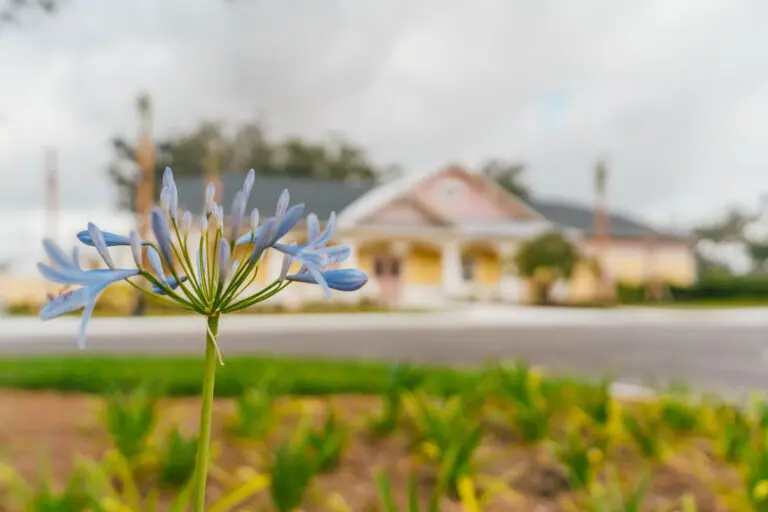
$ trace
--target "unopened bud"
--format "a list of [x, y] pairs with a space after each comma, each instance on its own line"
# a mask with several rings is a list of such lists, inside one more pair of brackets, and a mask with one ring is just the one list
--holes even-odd
[[254, 169], [250, 169], [247, 174], [244, 182], [243, 191], [246, 196], [246, 200], [250, 196], [253, 186], [255, 182], [255, 173]]
[[141, 240], [137, 231], [133, 230], [129, 234], [130, 245], [132, 253], [133, 258], [137, 267], [140, 268], [142, 263], [141, 248]]
[[205, 200], [206, 206], [210, 204], [214, 201], [216, 190], [215, 184], [211, 182], [207, 185], [205, 193]]
[[167, 187], [163, 187], [160, 196], [160, 204], [162, 211], [168, 212], [170, 208], [171, 198], [171, 190]]
[[192, 215], [190, 211], [185, 211], [182, 216], [181, 225], [182, 234], [187, 235], [191, 231], [192, 219]]
[[259, 212], [258, 208], [254, 208], [251, 213], [250, 218], [250, 228], [253, 233], [257, 228], [258, 227], [260, 218], [259, 217]]

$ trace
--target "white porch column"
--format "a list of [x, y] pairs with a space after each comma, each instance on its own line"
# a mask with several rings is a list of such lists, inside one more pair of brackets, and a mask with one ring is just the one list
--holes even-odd
[[461, 294], [462, 286], [461, 247], [458, 241], [452, 240], [443, 244], [442, 253], [442, 284], [445, 295], [450, 298], [455, 297]]
[[513, 259], [518, 247], [514, 242], [503, 242], [499, 244], [498, 249], [502, 273], [499, 283], [499, 288], [498, 292], [501, 299], [519, 303], [523, 301], [523, 286], [522, 281], [515, 271], [510, 270], [514, 267]]

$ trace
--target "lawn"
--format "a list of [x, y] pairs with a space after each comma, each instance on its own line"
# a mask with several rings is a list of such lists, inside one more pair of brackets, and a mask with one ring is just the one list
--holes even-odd
[[[765, 434], [768, 423], [768, 405], [755, 399], [745, 410], [717, 401], [701, 401], [681, 391], [660, 394], [656, 400], [622, 401], [611, 396], [606, 381], [587, 382], [543, 375], [523, 364], [472, 370], [405, 365], [389, 366], [374, 362], [232, 357], [219, 369], [213, 431], [214, 443], [209, 494], [210, 510], [349, 511], [441, 510], [537, 511], [671, 511], [768, 510], [768, 447]], [[169, 511], [179, 496], [183, 498], [193, 462], [202, 361], [191, 358], [118, 358], [81, 356], [64, 358], [17, 358], [0, 360], [0, 462], [0, 510], [61, 511]], [[48, 468], [50, 476], [39, 477], [41, 468]], [[407, 508], [408, 501], [422, 508]]]

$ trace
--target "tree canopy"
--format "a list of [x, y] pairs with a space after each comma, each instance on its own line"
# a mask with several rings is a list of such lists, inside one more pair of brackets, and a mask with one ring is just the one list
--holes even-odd
[[522, 182], [522, 175], [526, 167], [523, 163], [507, 161], [499, 158], [491, 158], [481, 165], [480, 172], [492, 178], [507, 191], [521, 199], [525, 200], [530, 197], [530, 190], [527, 185]]
[[548, 304], [551, 287], [560, 279], [569, 279], [580, 258], [576, 247], [560, 231], [550, 231], [527, 241], [520, 246], [514, 260], [518, 273], [522, 276], [530, 279], [537, 292], [536, 297], [537, 303]]
[[[364, 149], [340, 137], [335, 137], [325, 141], [312, 141], [293, 136], [275, 141], [269, 139], [262, 125], [257, 122], [247, 123], [230, 132], [226, 131], [221, 123], [206, 121], [199, 124], [195, 130], [156, 142], [155, 167], [155, 183], [159, 185], [164, 167], [171, 166], [178, 177], [205, 175], [207, 166], [213, 163], [220, 172], [236, 171], [241, 172], [253, 168], [259, 175], [281, 175], [299, 178], [321, 178], [333, 180], [363, 180], [377, 181], [397, 172], [396, 166], [380, 166], [372, 163]], [[123, 137], [115, 137], [112, 141], [114, 157], [108, 168], [109, 175], [118, 189], [120, 208], [134, 209], [136, 184], [138, 173], [136, 144]], [[155, 188], [156, 195], [160, 187]]]
[[54, 13], [59, 3], [57, 0], [0, 0], [0, 31], [8, 24], [18, 24], [20, 15], [24, 11], [32, 9], [40, 9], [48, 13]]

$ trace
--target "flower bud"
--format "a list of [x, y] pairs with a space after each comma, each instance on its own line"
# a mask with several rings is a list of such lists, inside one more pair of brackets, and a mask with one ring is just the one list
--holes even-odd
[[244, 182], [243, 191], [245, 193], [246, 199], [250, 196], [253, 186], [255, 182], [255, 173], [254, 169], [250, 169], [247, 174]]
[[250, 218], [250, 228], [253, 233], [257, 228], [259, 224], [259, 212], [258, 208], [254, 208], [251, 213]]
[[220, 239], [218, 248], [219, 280], [222, 285], [224, 283], [227, 277], [228, 273], [231, 254], [231, 249], [229, 243], [229, 241], [225, 239]]
[[214, 201], [216, 190], [215, 184], [211, 182], [207, 185], [205, 193], [205, 202], [206, 206], [210, 204]]
[[245, 192], [238, 190], [233, 201], [231, 213], [231, 239], [236, 240], [239, 234], [242, 224], [245, 212], [247, 199]]
[[224, 224], [224, 216], [223, 207], [218, 205], [213, 213], [216, 223], [218, 229], [222, 229]]
[[171, 190], [167, 187], [163, 187], [160, 196], [160, 206], [163, 211], [167, 213], [170, 209], [171, 201]]
[[132, 230], [129, 236], [131, 249], [133, 258], [135, 263], [138, 268], [141, 268], [142, 261], [141, 250], [141, 240], [137, 231]]
[[181, 224], [182, 235], [188, 235], [191, 230], [192, 220], [192, 215], [190, 211], [185, 211], [182, 217]]

